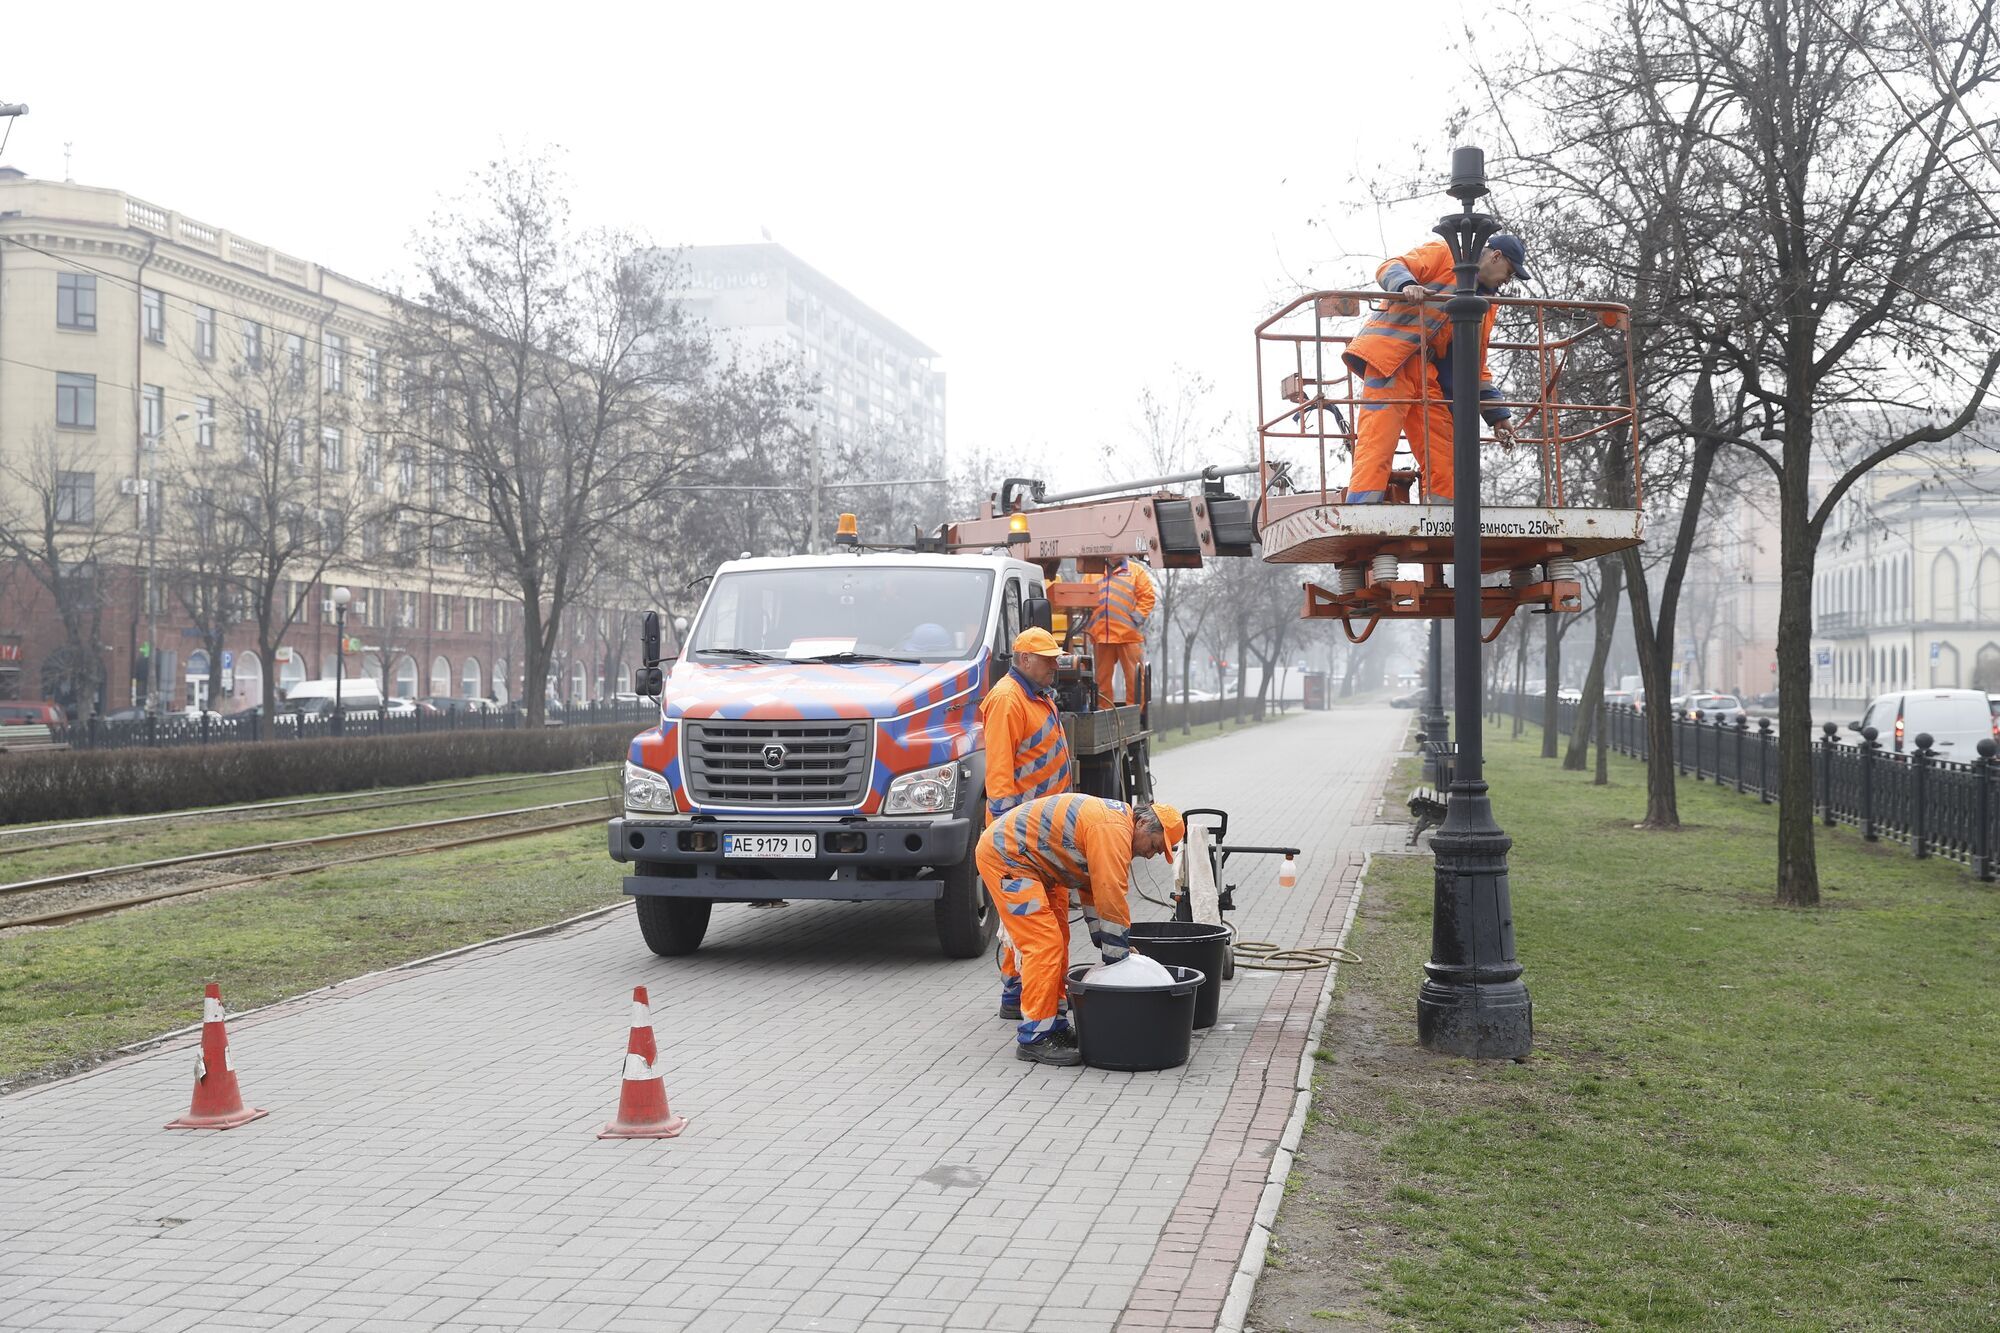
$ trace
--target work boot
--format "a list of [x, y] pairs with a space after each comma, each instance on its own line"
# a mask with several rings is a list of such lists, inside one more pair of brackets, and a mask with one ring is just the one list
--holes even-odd
[[1052, 1034], [1032, 1043], [1017, 1043], [1017, 1058], [1024, 1061], [1059, 1067], [1072, 1067], [1082, 1064], [1082, 1057], [1073, 1033], [1066, 1031]]

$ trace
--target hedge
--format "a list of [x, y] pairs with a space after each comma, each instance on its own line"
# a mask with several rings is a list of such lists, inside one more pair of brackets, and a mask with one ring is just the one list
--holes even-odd
[[223, 805], [516, 772], [548, 772], [617, 761], [627, 753], [635, 728], [625, 724], [520, 730], [471, 731], [265, 743], [221, 744], [187, 748], [49, 751], [0, 756], [0, 824], [44, 822]]

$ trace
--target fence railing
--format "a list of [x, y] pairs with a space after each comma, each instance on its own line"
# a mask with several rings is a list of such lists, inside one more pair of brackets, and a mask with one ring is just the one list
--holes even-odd
[[[1966, 864], [1981, 881], [1994, 881], [2000, 850], [2000, 760], [1991, 741], [1981, 740], [1979, 758], [1964, 762], [1940, 759], [1924, 734], [1913, 737], [1910, 750], [1898, 753], [1885, 746], [1870, 727], [1849, 741], [1829, 722], [1813, 741], [1813, 809], [1826, 826], [1842, 824], [1858, 829], [1865, 840], [1905, 842], [1917, 858], [1939, 856]], [[1750, 719], [1740, 712], [1719, 716], [1696, 714], [1671, 719], [1672, 757], [1678, 774], [1724, 786], [1768, 804], [1784, 800], [1775, 733], [1769, 718]], [[1648, 757], [1651, 739], [1643, 712], [1627, 705], [1602, 705], [1600, 732], [1609, 748], [1642, 761]], [[1489, 713], [1540, 724], [1545, 716], [1544, 698], [1503, 693], [1491, 698]], [[1564, 700], [1557, 703], [1557, 727], [1564, 736], [1574, 733], [1579, 704]]]
[[[527, 726], [527, 713], [516, 707], [489, 711], [455, 710], [394, 716], [375, 709], [346, 711], [337, 721], [331, 714], [280, 714], [274, 719], [251, 713], [216, 717], [168, 715], [114, 722], [96, 719], [51, 729], [54, 742], [78, 749], [110, 749], [323, 739], [331, 737], [420, 735], [457, 731], [515, 730]], [[658, 705], [650, 700], [580, 704], [548, 712], [543, 725], [563, 727], [631, 723], [642, 728], [658, 720]]]

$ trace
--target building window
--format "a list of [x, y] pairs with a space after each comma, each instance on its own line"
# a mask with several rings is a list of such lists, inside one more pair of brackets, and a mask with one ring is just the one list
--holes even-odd
[[251, 371], [261, 370], [263, 363], [263, 328], [257, 321], [246, 319], [241, 321], [241, 330], [243, 353], [243, 363]]
[[344, 336], [328, 333], [323, 343], [323, 389], [335, 393], [345, 392], [345, 361], [346, 349]]
[[195, 434], [197, 447], [212, 449], [215, 444], [215, 401], [213, 397], [195, 397], [194, 402], [196, 415], [195, 422]]
[[244, 408], [242, 421], [244, 454], [248, 458], [259, 458], [264, 455], [266, 447], [262, 414], [260, 410], [255, 408]]
[[142, 287], [142, 331], [146, 341], [163, 344], [165, 340], [165, 310], [163, 293], [153, 289]]
[[342, 431], [337, 428], [323, 428], [322, 433], [322, 468], [328, 471], [340, 471], [344, 469], [344, 441]]
[[298, 417], [287, 418], [284, 426], [283, 445], [285, 457], [294, 467], [302, 467], [304, 463], [304, 452], [302, 423]]
[[466, 602], [465, 627], [467, 633], [479, 633], [481, 628], [481, 610], [483, 603], [482, 599], [468, 598]]
[[306, 360], [303, 336], [295, 333], [286, 335], [287, 376], [290, 387], [297, 389], [304, 388]]
[[434, 631], [447, 632], [452, 629], [452, 610], [449, 596], [441, 594], [433, 594], [433, 620], [432, 627]]
[[414, 451], [406, 445], [399, 451], [398, 464], [398, 480], [401, 491], [406, 494], [414, 490], [416, 485], [417, 467]]
[[58, 302], [57, 321], [59, 327], [80, 330], [95, 330], [97, 289], [95, 275], [62, 273], [58, 277]]
[[345, 516], [341, 511], [333, 509], [321, 509], [319, 517], [319, 533], [325, 549], [330, 552], [339, 552], [344, 550], [346, 542]]
[[57, 394], [57, 422], [59, 426], [77, 429], [96, 429], [95, 405], [96, 376], [88, 374], [58, 372], [56, 376]]
[[165, 426], [165, 404], [163, 387], [152, 385], [142, 385], [142, 433], [146, 448], [157, 448]]
[[380, 397], [382, 363], [380, 350], [372, 347], [363, 348], [363, 395], [365, 400], [371, 402], [379, 401]]
[[57, 522], [86, 524], [94, 522], [94, 473], [61, 471], [57, 475], [57, 484], [55, 496], [55, 517]]
[[382, 457], [381, 436], [373, 433], [365, 433], [362, 464], [365, 478], [374, 489], [380, 490]]
[[201, 360], [213, 360], [216, 353], [216, 313], [213, 308], [198, 305], [194, 308], [195, 322], [195, 353]]
[[380, 556], [382, 549], [382, 536], [380, 522], [370, 521], [363, 526], [363, 543], [362, 552], [364, 557], [372, 559]]
[[494, 632], [498, 635], [505, 635], [507, 628], [507, 604], [503, 601], [496, 601], [494, 605]]

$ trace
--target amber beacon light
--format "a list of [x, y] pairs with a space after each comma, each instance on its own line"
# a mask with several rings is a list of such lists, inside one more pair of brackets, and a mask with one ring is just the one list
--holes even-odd
[[852, 546], [858, 544], [858, 525], [857, 516], [852, 513], [844, 513], [839, 516], [837, 528], [834, 539], [836, 544]]

